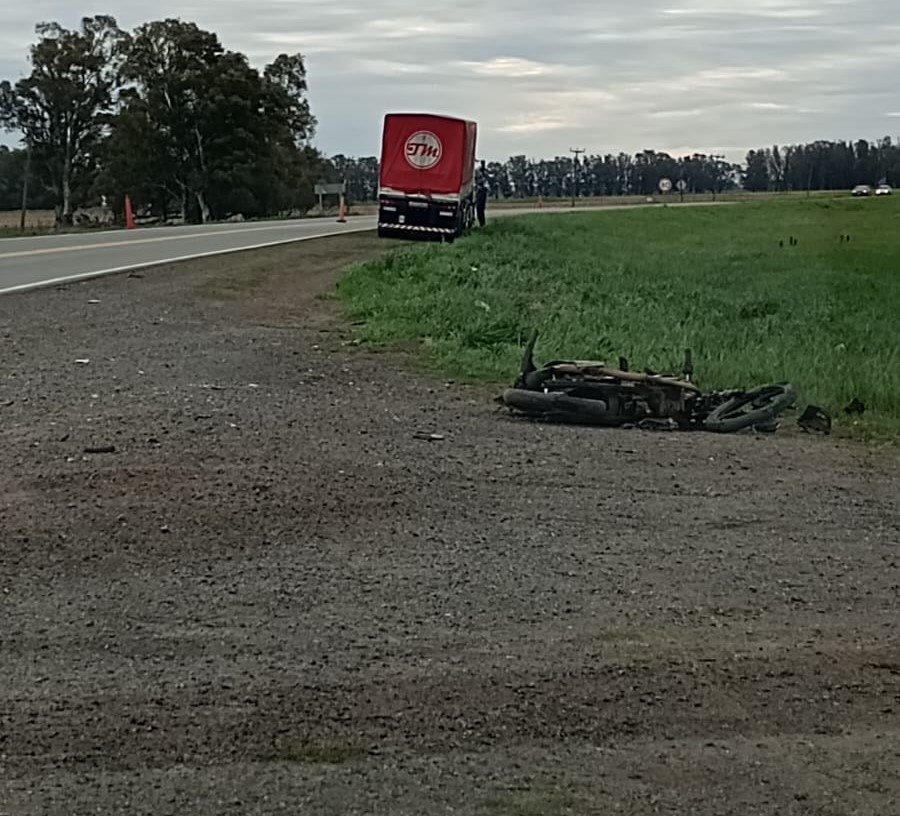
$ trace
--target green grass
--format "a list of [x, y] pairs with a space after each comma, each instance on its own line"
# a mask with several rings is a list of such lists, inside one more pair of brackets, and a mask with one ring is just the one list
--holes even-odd
[[[697, 381], [705, 389], [745, 387], [787, 380], [799, 386], [802, 402], [823, 405], [846, 427], [850, 424], [841, 411], [856, 396], [868, 409], [854, 430], [857, 434], [900, 437], [900, 197], [881, 199], [782, 200], [713, 207], [670, 207], [598, 213], [549, 214], [500, 219], [452, 245], [402, 245], [384, 259], [350, 268], [338, 288], [352, 318], [366, 321], [362, 339], [377, 345], [420, 343], [430, 361], [449, 374], [498, 383], [510, 382], [518, 368], [523, 343], [532, 327], [539, 328], [538, 362], [554, 357], [616, 361], [621, 353], [635, 366], [678, 372], [684, 348], [692, 348]], [[841, 243], [838, 236], [850, 233], [851, 243]]]

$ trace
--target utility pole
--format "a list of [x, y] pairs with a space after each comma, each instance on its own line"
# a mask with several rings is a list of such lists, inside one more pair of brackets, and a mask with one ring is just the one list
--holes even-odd
[[569, 152], [573, 153], [572, 182], [572, 201], [571, 205], [574, 209], [576, 203], [577, 187], [577, 178], [578, 156], [581, 154], [585, 153], [585, 149], [581, 148], [569, 148]]
[[714, 154], [709, 157], [713, 160], [714, 173], [713, 186], [713, 201], [716, 201], [717, 194], [720, 181], [720, 174], [721, 168], [720, 161], [724, 161], [726, 157], [723, 155]]

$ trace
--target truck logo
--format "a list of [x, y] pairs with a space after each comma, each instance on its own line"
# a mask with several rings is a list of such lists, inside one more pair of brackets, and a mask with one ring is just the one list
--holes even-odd
[[407, 140], [405, 146], [405, 154], [407, 162], [414, 168], [423, 170], [432, 168], [440, 161], [442, 154], [442, 145], [440, 139], [433, 133], [429, 131], [419, 131], [410, 136]]

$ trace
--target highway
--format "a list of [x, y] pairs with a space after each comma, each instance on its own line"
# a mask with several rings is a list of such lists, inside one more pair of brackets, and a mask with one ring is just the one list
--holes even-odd
[[333, 219], [317, 219], [219, 224], [199, 226], [163, 227], [18, 238], [0, 239], [0, 294], [198, 257], [232, 252], [344, 233], [375, 229], [375, 216], [349, 217], [344, 224]]

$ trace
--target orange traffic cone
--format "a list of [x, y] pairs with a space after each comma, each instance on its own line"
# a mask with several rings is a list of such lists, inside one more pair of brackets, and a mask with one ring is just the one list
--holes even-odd
[[125, 223], [126, 229], [134, 229], [135, 227], [134, 218], [130, 198], [127, 194], [125, 197]]
[[346, 223], [345, 210], [345, 204], [344, 197], [342, 194], [340, 198], [339, 208], [339, 212], [337, 222], [342, 223]]

